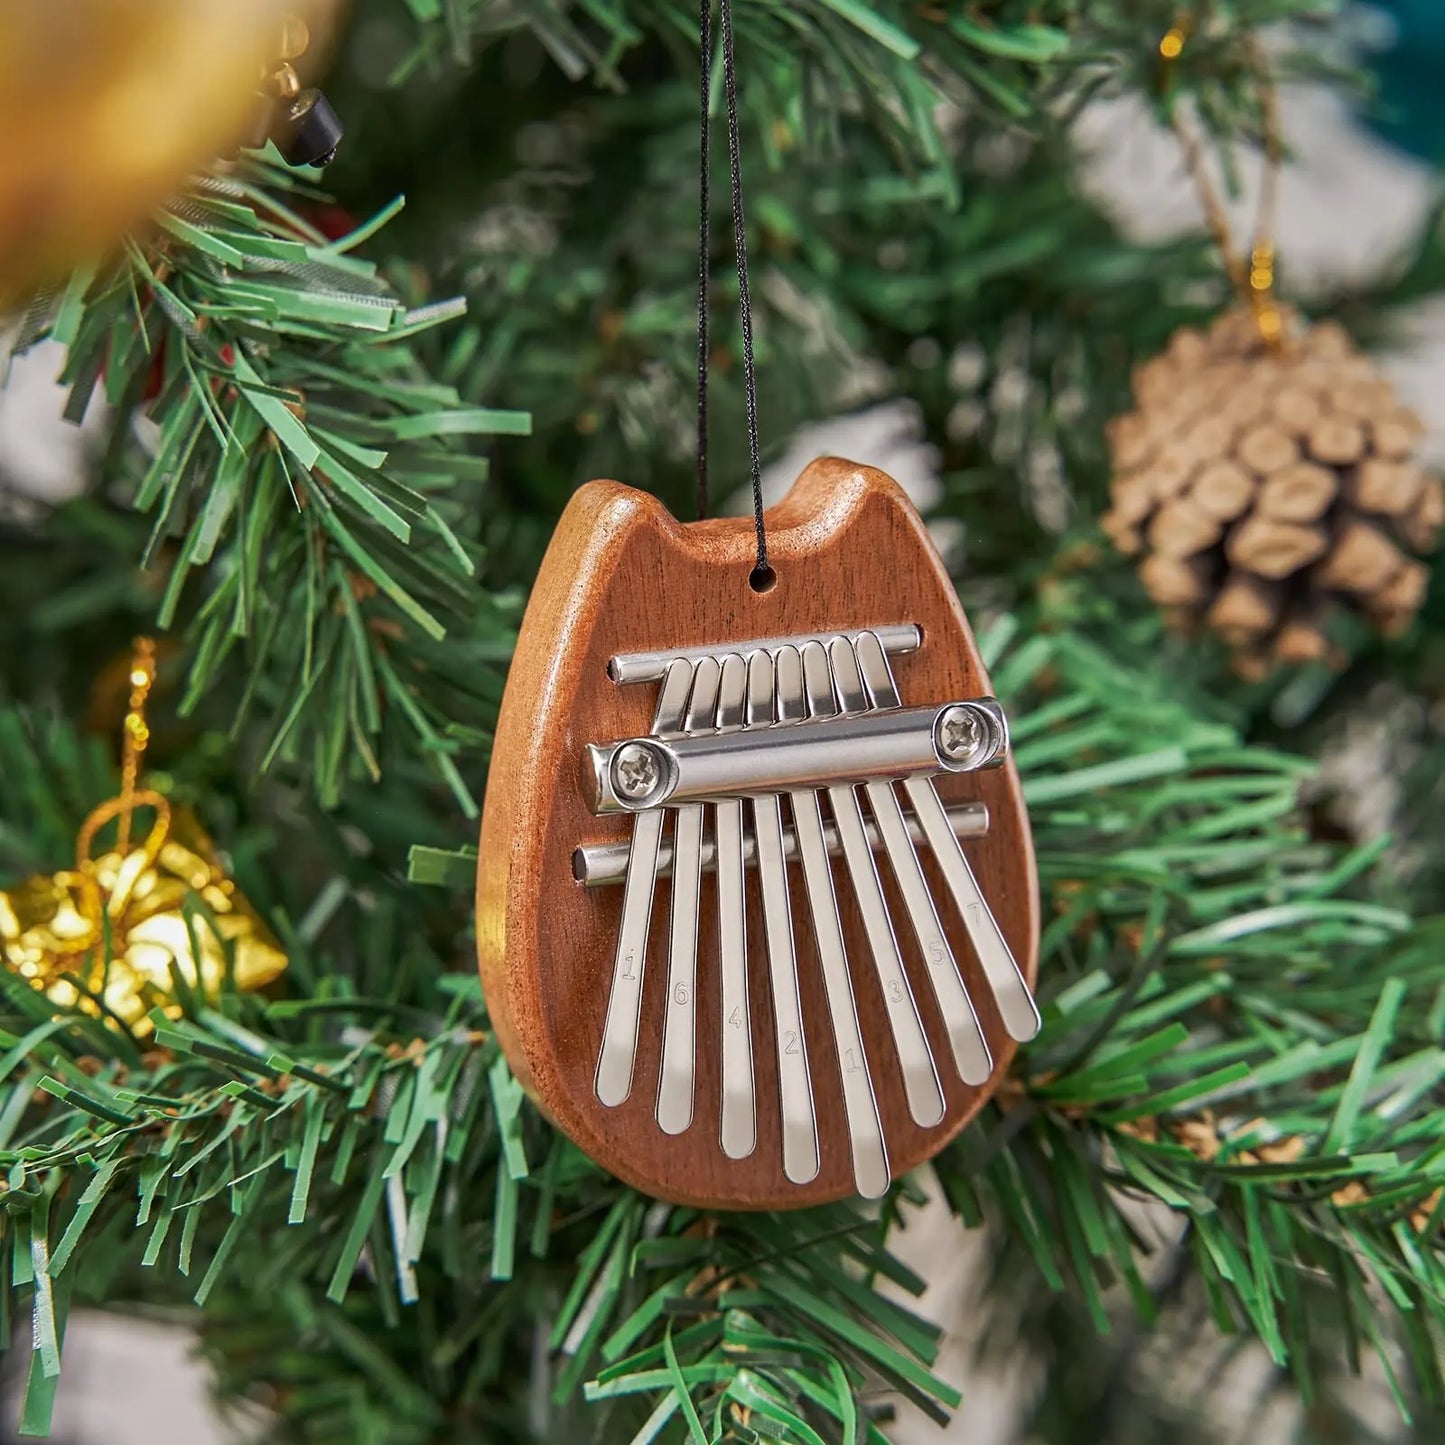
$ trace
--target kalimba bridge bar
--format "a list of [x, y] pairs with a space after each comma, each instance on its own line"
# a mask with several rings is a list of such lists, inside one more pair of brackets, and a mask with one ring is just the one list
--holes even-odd
[[[939, 914], [951, 908], [961, 921], [1010, 1037], [1032, 1038], [1040, 1021], [1027, 985], [982, 894], [959, 841], [986, 833], [988, 812], [978, 803], [944, 808], [933, 779], [1001, 764], [1008, 747], [1007, 719], [991, 697], [902, 706], [888, 658], [919, 647], [920, 629], [908, 625], [615, 657], [608, 672], [617, 684], [661, 682], [652, 731], [647, 735], [587, 747], [596, 814], [633, 814], [631, 842], [577, 848], [573, 874], [588, 886], [622, 885], [621, 919], [595, 1085], [600, 1102], [615, 1107], [631, 1094], [656, 878], [671, 877], [662, 1051], [655, 1113], [659, 1128], [674, 1135], [693, 1125], [696, 1039], [699, 903], [705, 873], [717, 892], [717, 977], [702, 981], [720, 994], [721, 1147], [734, 1160], [752, 1155], [757, 1139], [751, 1014], [748, 993], [747, 891], [758, 891], [777, 1056], [784, 1174], [800, 1185], [819, 1171], [818, 1129], [799, 986], [788, 863], [798, 863], [837, 1059], [856, 1187], [867, 1198], [883, 1194], [891, 1176], [839, 913], [838, 881], [846, 878], [885, 1005], [887, 1031], [900, 1065], [909, 1115], [921, 1128], [937, 1125], [946, 1112], [938, 1072], [904, 966], [875, 855], [886, 859], [949, 1038], [953, 1067], [967, 1084], [982, 1084], [992, 1073], [992, 1058]], [[946, 900], [934, 899], [920, 854], [932, 854], [945, 885]]]

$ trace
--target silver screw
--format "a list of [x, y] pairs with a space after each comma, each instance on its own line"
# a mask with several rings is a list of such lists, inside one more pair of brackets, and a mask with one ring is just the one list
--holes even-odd
[[619, 797], [635, 803], [644, 802], [659, 790], [664, 777], [654, 749], [643, 742], [628, 742], [615, 754], [612, 766], [612, 785]]
[[975, 709], [964, 704], [956, 704], [946, 709], [939, 718], [935, 730], [936, 744], [941, 754], [953, 764], [978, 766], [986, 760], [993, 744], [991, 730]]

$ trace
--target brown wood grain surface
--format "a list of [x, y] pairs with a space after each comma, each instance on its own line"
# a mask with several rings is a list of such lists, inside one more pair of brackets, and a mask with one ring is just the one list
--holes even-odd
[[[697, 974], [696, 1098], [692, 1126], [677, 1137], [663, 1134], [654, 1118], [661, 1043], [670, 883], [660, 878], [654, 899], [633, 1090], [623, 1105], [606, 1109], [594, 1096], [594, 1082], [620, 916], [622, 888], [586, 889], [572, 878], [572, 852], [580, 844], [626, 840], [632, 817], [592, 815], [584, 746], [649, 732], [657, 684], [616, 685], [606, 667], [614, 653], [716, 643], [721, 652], [750, 639], [912, 622], [922, 626], [922, 648], [893, 661], [905, 705], [988, 695], [990, 685], [952, 585], [918, 514], [898, 485], [880, 471], [832, 458], [811, 464], [766, 521], [776, 586], [761, 594], [748, 586], [755, 539], [751, 517], [679, 524], [655, 498], [613, 482], [592, 482], [578, 490], [560, 521], [529, 601], [500, 714], [481, 833], [477, 899], [480, 971], [492, 1020], [514, 1070], [541, 1108], [596, 1161], [643, 1192], [671, 1201], [717, 1208], [773, 1209], [820, 1203], [853, 1193], [851, 1161], [824, 992], [796, 864], [789, 871], [805, 1030], [818, 1118], [821, 1169], [811, 1184], [795, 1186], [782, 1171], [776, 1052], [756, 874], [748, 870], [749, 989], [757, 1099], [757, 1148], [746, 1160], [729, 1160], [719, 1147], [719, 1015], [715, 892], [703, 877]], [[947, 1101], [943, 1123], [925, 1130], [910, 1119], [877, 979], [841, 859], [834, 872], [855, 995], [892, 1170], [897, 1176], [935, 1153], [974, 1116], [1013, 1057], [967, 937], [929, 856], [929, 882], [996, 1060], [994, 1078], [980, 1089], [962, 1084], [894, 882], [884, 867], [885, 892]], [[1032, 844], [1016, 773], [1011, 762], [1000, 770], [938, 779], [944, 803], [979, 799], [991, 810], [989, 834], [965, 846], [980, 884], [1030, 984], [1037, 967], [1038, 903]]]

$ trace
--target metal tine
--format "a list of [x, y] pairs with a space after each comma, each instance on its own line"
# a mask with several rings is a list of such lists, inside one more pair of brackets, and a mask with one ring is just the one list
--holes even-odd
[[[756, 1145], [754, 1071], [748, 993], [744, 867], [743, 804], [738, 798], [719, 801], [714, 810], [721, 1017], [721, 1094], [720, 1141], [724, 1154], [731, 1158], [749, 1157]], [[718, 731], [733, 731], [744, 726], [748, 683], [747, 663], [741, 655], [731, 654], [722, 659], [715, 722]]]
[[[894, 1045], [903, 1075], [910, 1114], [924, 1128], [937, 1124], [944, 1115], [944, 1100], [935, 1065], [900, 954], [872, 851], [868, 843], [858, 792], [850, 785], [837, 785], [826, 790], [883, 997]], [[828, 650], [818, 641], [810, 641], [801, 651], [810, 717], [836, 716], [839, 710]]]
[[[891, 783], [885, 781], [864, 784], [864, 791], [901, 894], [927, 970], [927, 975], [947, 1030], [956, 1067], [964, 1083], [977, 1086], [988, 1080], [993, 1071], [993, 1060], [959, 970], [942, 927], [898, 797]], [[840, 636], [830, 644], [829, 653], [840, 706], [844, 714], [867, 711], [872, 705], [862, 679], [853, 642]]]
[[[784, 1174], [793, 1183], [804, 1184], [816, 1177], [820, 1166], [819, 1144], [800, 999], [779, 798], [767, 793], [751, 800], [778, 1055]], [[771, 654], [757, 650], [748, 657], [747, 728], [771, 726], [775, 716], [775, 670]]]
[[[699, 903], [704, 805], [688, 804], [675, 809], [674, 852], [670, 920], [669, 954], [662, 1048], [655, 1115], [660, 1128], [671, 1135], [688, 1128], [693, 1118], [696, 1044], [696, 985]], [[683, 730], [693, 733], [714, 728], [721, 668], [717, 658], [708, 655], [697, 662]]]
[[[608, 1107], [621, 1104], [631, 1093], [638, 1034], [646, 953], [664, 809], [637, 813], [633, 826], [611, 989], [594, 1087], [599, 1101]], [[669, 665], [663, 681], [651, 731], [660, 736], [681, 730], [694, 667], [680, 658]]]
[[[887, 1190], [890, 1173], [883, 1136], [857, 1016], [830, 867], [824, 839], [819, 795], [809, 789], [789, 793], [808, 901], [840, 1067], [844, 1107], [849, 1131], [855, 1182], [858, 1193], [866, 1198], [881, 1197]], [[780, 648], [775, 659], [778, 721], [793, 721], [806, 715], [802, 656], [796, 647]]]
[[[1001, 1018], [1010, 1037], [1023, 1042], [1034, 1037], [1040, 1028], [1040, 1016], [1025, 980], [982, 893], [962, 848], [948, 823], [945, 809], [930, 778], [913, 778], [903, 784], [962, 918], [999, 1008]], [[864, 633], [855, 648], [864, 683], [875, 708], [900, 707], [899, 696], [885, 652], [875, 636]]]

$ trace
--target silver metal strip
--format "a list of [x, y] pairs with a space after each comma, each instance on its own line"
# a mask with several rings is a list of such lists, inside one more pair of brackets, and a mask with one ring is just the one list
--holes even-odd
[[[1024, 979], [956, 837], [948, 826], [946, 813], [930, 778], [911, 778], [903, 784], [938, 863], [993, 992], [1007, 1032], [1016, 1040], [1025, 1041], [1037, 1035], [1041, 1019]], [[857, 657], [866, 688], [875, 707], [894, 708], [900, 706], [897, 689], [882, 645], [865, 634], [857, 644]]]
[[[923, 838], [921, 826], [905, 816], [893, 784], [872, 782], [864, 789], [901, 895], [926, 968], [926, 974], [946, 1028], [956, 1068], [964, 1083], [976, 1086], [989, 1080], [994, 1062], [939, 918], [914, 844]], [[840, 638], [829, 647], [839, 702], [845, 712], [871, 707], [853, 646]], [[956, 809], [948, 809], [951, 828]]]
[[[830, 865], [823, 837], [819, 794], [808, 789], [789, 792], [807, 894], [840, 1069], [844, 1107], [849, 1131], [855, 1184], [859, 1194], [866, 1198], [881, 1197], [888, 1187], [890, 1173], [883, 1136], [853, 996]], [[776, 689], [780, 721], [798, 717], [805, 705], [802, 659], [798, 648], [784, 647], [776, 655]]]
[[[720, 1145], [729, 1158], [747, 1158], [756, 1146], [754, 1071], [748, 992], [745, 878], [742, 801], [729, 799], [714, 806], [721, 1025], [721, 1078]], [[744, 726], [747, 689], [747, 664], [741, 655], [731, 654], [722, 659], [715, 723], [719, 731], [731, 731]]]
[[[779, 798], [761, 795], [751, 801], [777, 1049], [784, 1175], [793, 1183], [804, 1184], [816, 1177], [821, 1163], [799, 988]], [[771, 655], [759, 650], [748, 659], [747, 727], [764, 727], [773, 723], [775, 702], [774, 665]]]
[[[700, 886], [700, 864], [704, 811], [701, 804], [692, 804], [677, 808], [674, 829], [674, 866], [671, 895], [669, 953], [662, 1047], [655, 1115], [664, 1133], [679, 1134], [693, 1121], [696, 1044], [696, 981]], [[721, 666], [716, 658], [703, 658], [695, 665], [693, 683], [684, 726], [690, 734], [715, 727]]]
[[[623, 897], [613, 976], [595, 1082], [596, 1097], [606, 1106], [620, 1105], [630, 1094], [635, 1062], [647, 942], [664, 813], [658, 811], [639, 816], [634, 824]], [[681, 727], [694, 667], [680, 660], [667, 669], [653, 722], [653, 732], [660, 736]]]
[[[757, 639], [740, 643], [730, 642], [668, 650], [663, 649], [616, 655], [608, 662], [609, 677], [619, 685], [661, 680], [672, 660], [680, 659], [695, 663], [705, 656], [719, 656], [733, 651], [748, 656], [759, 651], [775, 654], [784, 647], [799, 648], [809, 640], [829, 641], [835, 636], [844, 636], [852, 640], [860, 635], [859, 629]], [[878, 627], [872, 630], [888, 653], [901, 654], [916, 650], [921, 644], [921, 629], [912, 623]]]
[[[935, 1126], [944, 1116], [944, 1100], [936, 1068], [902, 961], [871, 849], [868, 845], [858, 793], [850, 786], [830, 787], [828, 797], [842, 843], [844, 857], [878, 979], [895, 1048], [902, 1071], [910, 1114], [921, 1127]], [[814, 641], [801, 649], [810, 717], [824, 718], [837, 715], [838, 706], [828, 648]], [[850, 648], [846, 639], [839, 639], [841, 646]]]
[[[573, 877], [586, 888], [614, 886], [623, 882], [631, 849], [630, 840], [616, 843], [584, 845], [575, 849], [573, 855]], [[977, 839], [986, 835], [989, 821], [986, 805], [975, 802], [950, 805], [946, 810], [950, 827], [960, 839]], [[657, 876], [663, 878], [672, 875], [672, 844], [665, 838], [659, 848]], [[713, 841], [704, 836], [700, 865], [705, 875], [717, 868], [717, 850]], [[841, 854], [841, 844], [835, 823], [828, 819], [824, 824], [824, 839], [830, 857]], [[756, 839], [745, 831], [743, 838], [743, 866], [749, 869], [757, 866]], [[869, 847], [875, 851], [885, 846], [885, 840], [876, 823], [865, 819], [865, 829]], [[782, 841], [784, 859], [790, 861], [797, 859], [796, 835], [785, 824]], [[908, 839], [916, 845], [924, 841], [922, 827], [912, 815], [904, 818]], [[886, 784], [876, 786], [891, 791]]]
[[[760, 735], [708, 731], [670, 739], [640, 737], [587, 746], [594, 784], [593, 809], [601, 814], [711, 801], [721, 797], [822, 789], [870, 781], [895, 780], [942, 771], [973, 771], [1001, 761], [1007, 736], [996, 704], [989, 698], [843, 716], [818, 716], [790, 726], [775, 726]], [[821, 642], [807, 642], [803, 650], [827, 653]]]

